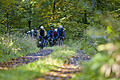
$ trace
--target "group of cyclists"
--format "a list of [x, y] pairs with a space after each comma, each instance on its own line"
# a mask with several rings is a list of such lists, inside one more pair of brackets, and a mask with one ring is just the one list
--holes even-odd
[[29, 37], [27, 36], [34, 38], [38, 40], [37, 44], [39, 45], [37, 46], [42, 48], [48, 46], [46, 45], [53, 46], [58, 44], [59, 45], [63, 45], [63, 41], [65, 36], [65, 32], [63, 26], [60, 25], [57, 29], [54, 29], [54, 26], [51, 26], [49, 31], [48, 29], [48, 34], [47, 32], [43, 26], [40, 26], [38, 30], [35, 28], [30, 31], [27, 32], [25, 36], [25, 37]]

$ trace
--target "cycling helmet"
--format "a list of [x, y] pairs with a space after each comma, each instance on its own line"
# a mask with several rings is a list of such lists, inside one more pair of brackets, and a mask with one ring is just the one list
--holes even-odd
[[59, 28], [63, 28], [60, 24]]
[[33, 28], [31, 31], [32, 32], [34, 32]]
[[28, 31], [28, 35], [30, 32], [31, 31]]
[[54, 30], [57, 32], [57, 29]]
[[40, 29], [44, 29], [43, 25], [42, 27], [41, 25]]
[[51, 27], [51, 31], [52, 30], [55, 28]]

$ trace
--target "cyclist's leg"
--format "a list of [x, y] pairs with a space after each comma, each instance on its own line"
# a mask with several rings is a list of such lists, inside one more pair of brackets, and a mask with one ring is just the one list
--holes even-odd
[[57, 44], [57, 38], [55, 38], [55, 47]]
[[63, 36], [62, 38], [62, 47], [63, 45]]
[[60, 46], [62, 46], [62, 39], [60, 39]]
[[61, 37], [60, 35], [59, 42], [59, 46], [61, 46]]
[[60, 45], [63, 46], [63, 36], [61, 36], [60, 39]]
[[44, 37], [44, 47], [46, 47], [46, 43], [45, 36]]
[[54, 36], [53, 40], [53, 44], [55, 47], [56, 43], [56, 38]]
[[49, 47], [50, 45], [50, 36], [48, 39]]
[[58, 35], [56, 38], [56, 45], [58, 45]]
[[53, 44], [53, 38], [51, 37], [50, 45], [52, 48]]
[[45, 43], [45, 48], [47, 46], [47, 42], [46, 35], [44, 39]]
[[60, 47], [60, 36], [58, 39], [58, 44]]
[[44, 36], [42, 36], [42, 43], [41, 46], [43, 50], [44, 47]]
[[43, 35], [42, 42], [44, 48], [44, 37]]

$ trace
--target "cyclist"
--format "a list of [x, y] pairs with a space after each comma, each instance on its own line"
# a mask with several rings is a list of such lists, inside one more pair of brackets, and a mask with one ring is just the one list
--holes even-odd
[[30, 33], [31, 33], [31, 37], [33, 38], [34, 34], [34, 30], [32, 29]]
[[30, 37], [30, 31], [27, 31], [25, 35], [25, 38]]
[[55, 29], [55, 31], [53, 33], [54, 39], [53, 37], [54, 43], [54, 45], [57, 45], [58, 36], [57, 29]]
[[54, 36], [54, 30], [53, 25], [50, 30], [49, 30], [47, 35], [50, 47], [51, 46], [53, 46], [53, 41], [52, 40]]
[[34, 38], [38, 39], [39, 35], [38, 37], [38, 31], [35, 26], [34, 31]]
[[58, 37], [58, 41], [60, 41], [60, 39], [64, 40], [65, 34], [63, 26], [60, 25], [58, 29], [57, 28]]
[[43, 26], [41, 26], [39, 32], [40, 39], [42, 36], [44, 38], [46, 35], [46, 31]]
[[43, 48], [45, 45], [45, 41], [46, 31], [43, 26], [41, 26], [39, 32], [39, 40], [37, 40], [41, 43], [39, 43], [41, 48]]

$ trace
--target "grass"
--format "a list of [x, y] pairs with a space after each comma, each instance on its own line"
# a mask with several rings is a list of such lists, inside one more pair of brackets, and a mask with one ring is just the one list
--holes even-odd
[[19, 38], [15, 36], [8, 36], [4, 35], [6, 36], [1, 36], [0, 39], [0, 62], [3, 62], [8, 61], [12, 58], [16, 58], [20, 56], [23, 56], [29, 53], [33, 53], [39, 50], [39, 48], [37, 48], [36, 41], [32, 39], [28, 38], [30, 39]]
[[[21, 53], [13, 54], [15, 53], [11, 54], [13, 53], [9, 54], [3, 54], [5, 55], [1, 54], [0, 57], [0, 62], [4, 62], [8, 61], [13, 58], [15, 58], [26, 55], [27, 54], [29, 53]], [[38, 48], [37, 48], [33, 50], [30, 50], [30, 53], [33, 53], [38, 51], [40, 49]]]
[[65, 42], [68, 46], [74, 50], [83, 50], [87, 55], [94, 56], [95, 55], [97, 51], [96, 50], [96, 45], [92, 42], [94, 42], [94, 40], [90, 38], [86, 39], [85, 41], [85, 39], [81, 40], [74, 40], [70, 39], [65, 41]]
[[57, 67], [55, 66], [60, 66], [64, 64], [64, 61], [69, 57], [73, 57], [71, 56], [75, 55], [75, 49], [73, 49], [67, 46], [60, 47], [58, 46], [54, 46], [56, 47], [52, 47], [48, 49], [54, 49], [54, 52], [48, 56], [44, 58], [39, 59], [39, 60], [25, 65], [18, 67], [17, 67], [13, 69], [7, 70], [9, 71], [3, 71], [5, 70], [0, 71], [0, 80], [32, 80], [36, 77], [41, 77], [46, 73], [50, 71], [51, 69], [55, 69]]
[[[66, 39], [65, 44], [67, 44], [62, 47], [57, 46], [53, 47], [48, 47], [44, 49], [53, 49], [54, 51], [53, 53], [48, 56], [44, 58], [42, 58], [37, 61], [21, 66], [11, 69], [7, 71], [2, 70], [1, 72], [0, 70], [0, 80], [32, 80], [37, 77], [43, 77], [43, 75], [50, 71], [52, 69], [56, 69], [58, 67], [63, 65], [65, 61], [66, 60], [71, 57], [75, 55], [76, 54], [76, 50], [83, 46], [79, 41], [76, 42], [71, 40], [67, 41]], [[27, 40], [29, 41], [22, 41], [22, 43], [24, 47], [23, 51], [20, 51], [17, 53], [4, 54], [0, 55], [0, 60], [1, 62], [6, 61], [7, 61], [12, 58], [14, 58], [25, 55], [28, 53], [32, 53], [38, 50], [38, 49], [35, 44], [35, 42], [31, 39]], [[21, 42], [21, 40], [16, 43], [17, 44], [19, 42]], [[16, 47], [20, 47], [22, 46], [18, 46]]]

